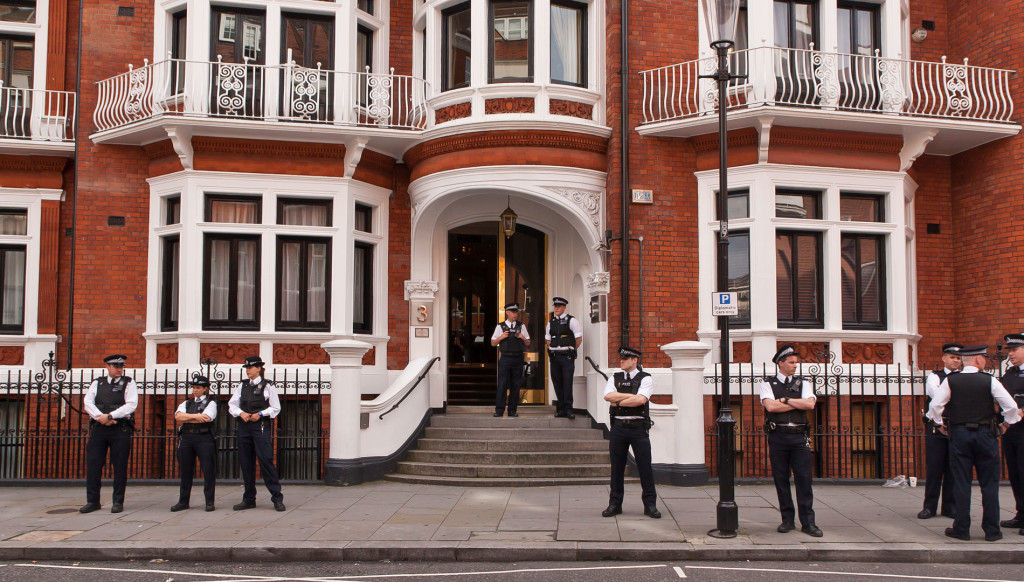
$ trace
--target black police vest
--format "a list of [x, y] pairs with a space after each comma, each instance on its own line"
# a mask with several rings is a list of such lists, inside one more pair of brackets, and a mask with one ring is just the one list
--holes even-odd
[[[782, 398], [800, 399], [802, 395], [803, 378], [799, 376], [792, 376], [787, 384], [779, 381], [777, 376], [773, 376], [765, 379], [768, 383], [776, 400], [781, 401]], [[795, 409], [783, 412], [766, 412], [766, 419], [777, 424], [791, 424], [804, 425], [808, 424], [806, 412], [802, 410]]]
[[[626, 379], [626, 373], [621, 371], [613, 374], [613, 380], [615, 388], [617, 392], [632, 394], [637, 394], [643, 379], [651, 375], [640, 370], [632, 379]], [[640, 406], [630, 407], [625, 407], [614, 404], [610, 406], [609, 412], [611, 417], [619, 417], [628, 416], [649, 418], [649, 401]]]
[[984, 372], [970, 373], [962, 372], [948, 376], [947, 381], [951, 394], [950, 399], [946, 407], [948, 412], [949, 424], [953, 426], [965, 424], [985, 424], [995, 420], [995, 401], [991, 394], [991, 384], [992, 376]]
[[97, 392], [95, 400], [96, 407], [104, 414], [108, 414], [119, 408], [125, 404], [125, 391], [130, 379], [124, 376], [119, 377], [111, 383], [106, 375], [97, 380]]
[[499, 350], [503, 356], [523, 356], [525, 345], [523, 340], [518, 337], [514, 337], [514, 333], [522, 329], [522, 324], [514, 321], [512, 326], [507, 325], [504, 321], [499, 325], [503, 332], [510, 332], [509, 336], [499, 342], [498, 346]]
[[550, 343], [550, 347], [575, 347], [575, 335], [571, 329], [569, 323], [573, 316], [569, 315], [563, 320], [557, 317], [552, 317], [549, 323], [548, 334], [551, 338]]
[[[1000, 381], [1014, 399], [1018, 407], [1024, 409], [1024, 370], [1016, 366], [1009, 367], [1000, 379]], [[1018, 422], [1010, 426], [1006, 431], [1020, 432], [1024, 431], [1024, 422]]]
[[[184, 423], [180, 425], [179, 430], [184, 433], [205, 433], [213, 431], [214, 421], [200, 423]], [[188, 414], [198, 414], [203, 413], [210, 402], [210, 397], [205, 397], [198, 402], [193, 398], [188, 399], [185, 404], [185, 412]]]
[[239, 407], [242, 411], [250, 414], [254, 414], [262, 411], [270, 407], [265, 388], [270, 380], [264, 379], [257, 385], [253, 384], [250, 380], [244, 382], [241, 389]]

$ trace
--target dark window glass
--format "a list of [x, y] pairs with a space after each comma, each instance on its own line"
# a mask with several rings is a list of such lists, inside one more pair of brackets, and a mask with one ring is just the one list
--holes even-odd
[[374, 245], [356, 241], [354, 250], [353, 297], [353, 333], [371, 333], [373, 322], [373, 263]]
[[838, 52], [846, 54], [868, 56], [875, 56], [875, 50], [880, 48], [880, 37], [879, 6], [873, 4], [853, 2], [840, 2], [838, 6]]
[[180, 224], [180, 219], [181, 201], [180, 196], [174, 196], [172, 197], [168, 197], [165, 202], [165, 225]]
[[207, 195], [206, 200], [206, 222], [254, 224], [261, 224], [261, 197], [225, 196]]
[[312, 226], [321, 226], [326, 227], [331, 226], [332, 201], [327, 200], [278, 198], [278, 224], [285, 225]]
[[36, 23], [36, 2], [32, 0], [25, 1], [11, 0], [0, 2], [0, 21], [8, 22], [29, 23]]
[[2, 245], [0, 249], [0, 276], [2, 276], [2, 285], [0, 285], [0, 333], [9, 334], [20, 334], [24, 332], [25, 273], [26, 267], [26, 251], [24, 246]]
[[749, 233], [745, 231], [729, 232], [728, 269], [728, 291], [737, 293], [738, 314], [730, 317], [730, 325], [739, 328], [746, 328], [750, 326], [751, 319], [750, 310], [750, 244]]
[[816, 4], [815, 0], [774, 0], [774, 38], [776, 47], [798, 49], [809, 49], [812, 42], [817, 46], [818, 28], [815, 11]]
[[374, 14], [374, 0], [358, 0], [357, 5], [358, 9], [370, 14]]
[[355, 205], [354, 229], [358, 231], [370, 233], [372, 232], [372, 223], [373, 209], [372, 207], [360, 204]]
[[180, 246], [179, 236], [163, 238], [163, 262], [162, 267], [163, 273], [161, 311], [161, 330], [166, 331], [173, 331], [178, 330], [179, 293]]
[[442, 14], [442, 91], [470, 85], [471, 63], [471, 18], [470, 3], [466, 2], [445, 10]]
[[258, 329], [260, 306], [260, 237], [254, 236], [207, 234], [204, 241], [204, 329]]
[[840, 199], [840, 217], [842, 221], [867, 222], [884, 222], [884, 216], [883, 197], [876, 195], [867, 195], [842, 193]]
[[550, 45], [551, 61], [550, 65], [552, 82], [583, 86], [587, 85], [587, 42], [587, 10], [585, 4], [562, 0], [556, 0], [551, 3], [551, 41]]
[[841, 244], [842, 268], [842, 307], [844, 328], [884, 329], [886, 325], [884, 239], [878, 235], [843, 234]]
[[[749, 218], [749, 191], [745, 189], [730, 191], [728, 196], [727, 205], [728, 219], [731, 220], [745, 218]], [[716, 194], [716, 200], [715, 215], [717, 220], [720, 220], [717, 202], [717, 191]]]
[[185, 61], [187, 58], [187, 13], [184, 9], [172, 15], [172, 26], [171, 57], [173, 60], [170, 73], [172, 77], [171, 84], [174, 94], [179, 94], [184, 91], [185, 77]]
[[225, 63], [242, 63], [265, 64], [265, 35], [263, 31], [265, 27], [265, 14], [261, 11], [252, 11], [233, 8], [213, 6], [211, 10], [212, 25], [211, 42], [211, 61], [217, 61], [220, 56]]
[[776, 193], [776, 216], [789, 218], [821, 219], [821, 209], [820, 205], [821, 193], [813, 191], [787, 190], [779, 189]]
[[532, 2], [520, 0], [491, 0], [490, 11], [492, 37], [490, 47], [490, 83], [502, 82], [532, 81]]
[[0, 235], [27, 235], [27, 209], [0, 209]]
[[330, 264], [330, 239], [278, 237], [278, 264], [277, 329], [282, 330], [329, 330]]
[[777, 305], [778, 321], [779, 327], [800, 327], [819, 328], [823, 326], [822, 267], [821, 235], [816, 233], [780, 231], [776, 234]]
[[369, 78], [367, 73], [372, 73], [373, 67], [373, 42], [374, 32], [364, 26], [357, 26], [357, 53], [356, 72], [363, 75], [360, 79], [362, 79], [358, 86], [358, 104], [366, 108], [369, 102]]

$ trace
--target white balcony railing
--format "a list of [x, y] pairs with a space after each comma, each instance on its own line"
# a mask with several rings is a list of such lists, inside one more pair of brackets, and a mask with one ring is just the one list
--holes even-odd
[[[772, 105], [963, 120], [1012, 123], [1013, 108], [1009, 83], [1015, 71], [980, 67], [945, 62], [935, 63], [886, 58], [867, 56], [815, 51], [811, 50], [765, 47], [738, 51], [730, 55], [730, 70], [747, 78], [732, 82], [727, 105], [730, 110]], [[716, 110], [718, 98], [714, 80], [697, 78], [712, 72], [717, 67], [717, 59], [713, 57], [640, 72], [643, 82], [643, 124], [683, 119]]]
[[0, 139], [30, 140], [36, 142], [74, 143], [73, 133], [75, 119], [76, 97], [74, 92], [26, 89], [4, 86], [0, 81]]
[[301, 67], [294, 64], [269, 66], [247, 63], [203, 62], [169, 59], [141, 67], [99, 82], [99, 97], [94, 119], [98, 131], [110, 130], [160, 116], [212, 117], [280, 122], [300, 122], [408, 130], [424, 128], [426, 122], [426, 84], [423, 80], [403, 75], [388, 74], [345, 72]]

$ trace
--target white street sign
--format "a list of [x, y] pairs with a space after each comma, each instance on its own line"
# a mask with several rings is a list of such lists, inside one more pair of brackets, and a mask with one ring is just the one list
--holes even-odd
[[716, 317], [721, 316], [733, 316], [738, 315], [737, 293], [733, 292], [716, 292], [712, 294], [712, 315]]

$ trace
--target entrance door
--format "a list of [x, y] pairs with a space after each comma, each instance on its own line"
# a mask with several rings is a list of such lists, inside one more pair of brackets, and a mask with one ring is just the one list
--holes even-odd
[[448, 403], [454, 405], [493, 405], [496, 391], [497, 349], [491, 346], [490, 339], [495, 327], [504, 317], [503, 304], [515, 301], [521, 306], [520, 321], [525, 323], [532, 340], [527, 357], [531, 362], [531, 376], [526, 378], [520, 396], [521, 402], [544, 404], [546, 396], [546, 361], [543, 357], [546, 293], [544, 281], [546, 237], [541, 231], [519, 225], [514, 236], [506, 240], [497, 221], [470, 224], [451, 230], [448, 236], [449, 294], [447, 303], [448, 333]]
[[294, 61], [295, 66], [286, 66], [282, 71], [281, 101], [282, 115], [292, 120], [326, 121], [330, 119], [330, 89], [332, 82], [330, 75], [333, 68], [333, 39], [334, 23], [333, 18], [301, 14], [283, 13], [282, 18], [282, 34], [281, 59], [287, 65]]

